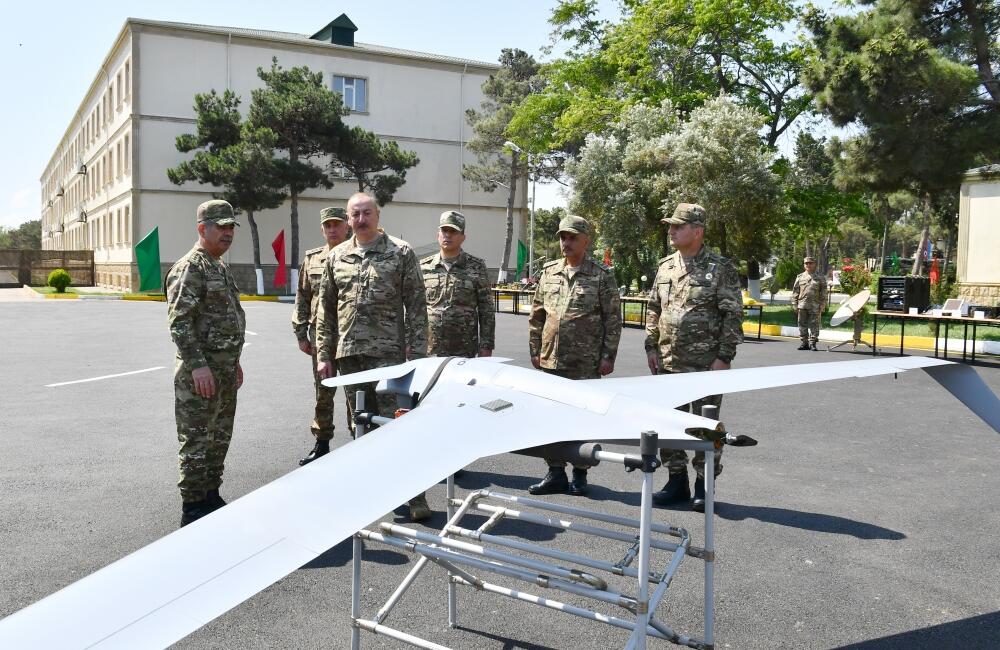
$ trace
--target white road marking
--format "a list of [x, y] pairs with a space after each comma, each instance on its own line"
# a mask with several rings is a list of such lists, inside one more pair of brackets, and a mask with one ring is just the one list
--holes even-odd
[[245, 333], [249, 335], [257, 336], [258, 334], [258, 333], [247, 330], [245, 330]]
[[85, 379], [63, 382], [45, 385], [45, 387], [56, 387], [74, 384], [90, 382], [113, 378], [143, 373], [163, 369], [163, 366], [160, 366], [139, 370], [115, 374]]

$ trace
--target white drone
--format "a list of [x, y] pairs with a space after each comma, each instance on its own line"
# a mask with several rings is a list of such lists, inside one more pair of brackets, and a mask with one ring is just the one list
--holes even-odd
[[[417, 405], [410, 413], [251, 493], [0, 621], [0, 648], [162, 648], [176, 642], [341, 542], [396, 506], [481, 457], [587, 437], [604, 441], [637, 442], [643, 432], [654, 432], [661, 447], [704, 449], [707, 443], [686, 433], [694, 430], [726, 443], [725, 429], [717, 421], [678, 411], [675, 407], [705, 396], [844, 378], [890, 374], [921, 368], [1000, 433], [1000, 401], [970, 367], [932, 358], [900, 357], [712, 372], [574, 381], [485, 359], [429, 358], [324, 381], [328, 386], [378, 381], [380, 389], [393, 391]], [[357, 490], [376, 461], [382, 473], [405, 478], [379, 490]], [[634, 629], [657, 635], [652, 618], [639, 618]], [[315, 494], [360, 495], [364, 498], [314, 499]], [[644, 647], [644, 634], [632, 639], [633, 647]], [[643, 500], [648, 509], [649, 480], [645, 480]], [[712, 518], [710, 502], [706, 511], [707, 526]]]

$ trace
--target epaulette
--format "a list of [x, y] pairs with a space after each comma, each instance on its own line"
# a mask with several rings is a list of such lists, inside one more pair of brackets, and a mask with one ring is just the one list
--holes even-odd
[[673, 255], [671, 254], [672, 255], [668, 255], [661, 258], [657, 261], [657, 265], [659, 265], [665, 262], [670, 259]]
[[486, 263], [484, 259], [470, 254], [466, 253], [468, 262], [471, 264], [477, 264], [485, 267]]
[[304, 254], [305, 256], [309, 256], [318, 253], [322, 252], [325, 247], [326, 246], [320, 246], [322, 247], [318, 247], [306, 250]]
[[543, 269], [548, 268], [555, 265], [563, 261], [561, 260], [553, 260], [543, 265]]
[[419, 262], [421, 265], [426, 264], [432, 263], [437, 254], [433, 254], [420, 260]]
[[593, 262], [596, 267], [603, 271], [610, 271], [610, 267], [604, 264], [603, 261], [600, 261], [596, 259], [592, 259], [591, 261]]

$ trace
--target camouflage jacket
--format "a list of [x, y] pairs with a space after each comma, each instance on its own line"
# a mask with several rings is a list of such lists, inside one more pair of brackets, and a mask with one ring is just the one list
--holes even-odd
[[408, 243], [381, 233], [372, 247], [364, 252], [353, 237], [334, 248], [328, 255], [321, 282], [318, 311], [316, 320], [318, 361], [331, 361], [335, 358], [360, 355], [403, 361], [405, 348], [409, 346], [413, 359], [426, 356], [427, 311], [424, 286], [417, 258]]
[[580, 370], [595, 373], [602, 359], [615, 360], [622, 328], [620, 300], [615, 280], [610, 270], [587, 256], [571, 278], [564, 259], [553, 261], [545, 265], [534, 295], [529, 320], [529, 349], [531, 357], [540, 357], [541, 367], [548, 369]]
[[663, 369], [677, 371], [707, 370], [715, 359], [731, 360], [736, 355], [736, 346], [742, 342], [742, 299], [738, 276], [735, 268], [729, 260], [704, 247], [686, 264], [679, 251], [661, 259], [654, 282], [650, 290], [646, 318], [646, 333], [645, 348], [648, 353], [657, 350]]
[[456, 356], [475, 357], [480, 349], [494, 349], [495, 311], [484, 261], [463, 251], [452, 263], [450, 271], [442, 261], [440, 253], [424, 258], [420, 263], [426, 294], [428, 314], [428, 354], [435, 356]]
[[328, 246], [323, 246], [306, 251], [299, 271], [298, 284], [292, 320], [293, 331], [299, 341], [306, 341], [314, 334], [320, 293], [320, 285], [327, 257], [330, 250]]
[[209, 365], [207, 355], [217, 359], [219, 355], [210, 353], [230, 353], [234, 361], [238, 360], [245, 338], [245, 315], [239, 300], [239, 291], [228, 265], [214, 258], [197, 245], [172, 266], [167, 276], [166, 295], [168, 310], [168, 323], [172, 339], [177, 346], [179, 358], [191, 369]]
[[827, 283], [823, 274], [816, 272], [811, 274], [804, 271], [797, 276], [792, 286], [791, 304], [794, 309], [817, 310], [823, 310], [827, 299]]

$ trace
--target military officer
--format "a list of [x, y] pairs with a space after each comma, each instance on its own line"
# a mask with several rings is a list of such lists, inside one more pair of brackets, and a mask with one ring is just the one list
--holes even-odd
[[[427, 350], [427, 310], [424, 286], [417, 257], [407, 242], [389, 236], [379, 229], [380, 212], [376, 201], [365, 193], [356, 193], [347, 202], [348, 224], [354, 232], [353, 237], [334, 248], [328, 255], [320, 285], [317, 319], [317, 373], [324, 378], [332, 376], [335, 364], [342, 375], [401, 363], [405, 360], [425, 357]], [[345, 387], [351, 412], [355, 391], [364, 390], [366, 408], [376, 407], [382, 417], [394, 417], [396, 398], [391, 395], [376, 395], [373, 382]], [[431, 514], [424, 493], [409, 500], [410, 517], [415, 521], [428, 518]]]
[[440, 250], [437, 254], [424, 258], [420, 263], [426, 294], [428, 313], [428, 354], [432, 356], [491, 356], [494, 345], [495, 313], [485, 261], [462, 250], [465, 238], [466, 218], [459, 212], [452, 210], [440, 214], [438, 240]]
[[[560, 221], [558, 232], [563, 259], [550, 262], [544, 266], [533, 299], [529, 321], [529, 354], [535, 368], [570, 379], [587, 379], [598, 378], [613, 372], [622, 327], [619, 295], [615, 279], [610, 270], [590, 257], [588, 253], [592, 231], [589, 222], [582, 217], [569, 215]], [[528, 487], [531, 494], [549, 494], [569, 491], [576, 496], [587, 493], [587, 465], [574, 466], [572, 483], [568, 480], [563, 461], [546, 459], [549, 469], [542, 481]]]
[[[657, 374], [729, 369], [738, 344], [742, 342], [742, 299], [737, 271], [730, 261], [703, 245], [706, 211], [698, 204], [680, 203], [671, 215], [660, 221], [668, 225], [669, 239], [676, 252], [661, 259], [648, 299], [645, 347], [651, 372]], [[687, 471], [686, 451], [661, 449], [661, 459], [669, 474], [668, 482], [661, 491], [654, 493], [654, 502], [660, 505], [680, 503], [691, 499]], [[704, 453], [696, 452], [692, 464], [697, 474], [692, 507], [699, 512], [704, 512]], [[721, 395], [711, 395], [678, 408], [698, 415], [705, 404], [721, 405]], [[715, 477], [721, 472], [721, 449], [715, 452]]]
[[299, 461], [299, 465], [304, 465], [328, 453], [330, 442], [334, 433], [333, 417], [336, 388], [327, 388], [321, 384], [322, 379], [317, 372], [315, 323], [318, 309], [320, 283], [329, 251], [347, 239], [348, 229], [346, 211], [338, 207], [326, 207], [320, 211], [320, 226], [327, 245], [307, 250], [300, 268], [292, 325], [301, 351], [311, 357], [316, 399], [313, 420], [310, 427], [315, 440], [315, 445], [308, 455]]
[[806, 256], [803, 261], [804, 271], [796, 277], [792, 287], [791, 300], [792, 309], [796, 311], [801, 341], [798, 350], [817, 350], [816, 344], [821, 326], [821, 318], [827, 299], [827, 283], [824, 275], [818, 272], [816, 260], [810, 256]]
[[220, 259], [231, 246], [237, 221], [232, 207], [227, 201], [213, 200], [201, 204], [197, 210], [198, 243], [172, 266], [165, 281], [169, 329], [177, 350], [174, 372], [175, 413], [179, 444], [179, 486], [183, 502], [181, 527], [227, 504], [219, 493], [225, 460], [232, 435], [238, 390], [244, 381], [240, 358], [245, 336], [245, 316], [239, 300], [239, 291], [229, 266]]

